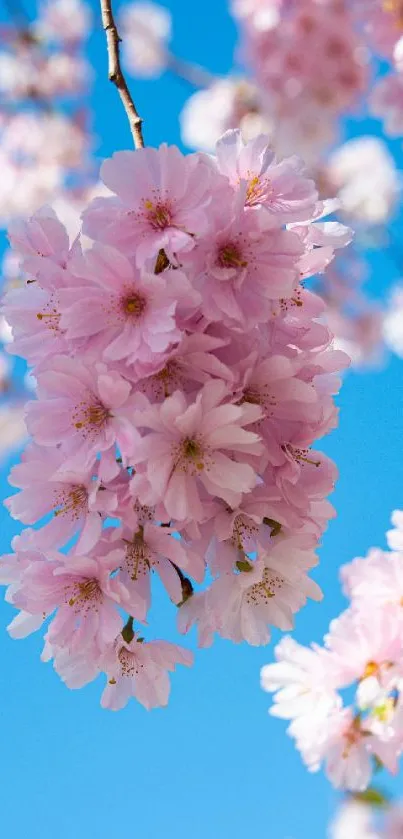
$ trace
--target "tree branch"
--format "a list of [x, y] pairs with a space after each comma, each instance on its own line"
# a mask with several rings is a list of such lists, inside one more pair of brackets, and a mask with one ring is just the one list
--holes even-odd
[[117, 89], [128, 119], [135, 147], [138, 149], [144, 147], [144, 141], [142, 133], [142, 120], [137, 111], [121, 68], [120, 61], [119, 47], [121, 41], [113, 15], [111, 0], [100, 0], [101, 5], [102, 23], [106, 35], [108, 58], [108, 72], [109, 80], [115, 85]]

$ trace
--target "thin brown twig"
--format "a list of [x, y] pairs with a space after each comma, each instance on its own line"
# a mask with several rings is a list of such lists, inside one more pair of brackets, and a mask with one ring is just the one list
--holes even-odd
[[142, 119], [138, 113], [131, 95], [120, 65], [120, 50], [119, 50], [121, 39], [119, 35], [112, 11], [112, 5], [111, 0], [100, 0], [101, 6], [102, 22], [106, 37], [107, 42], [108, 62], [108, 72], [109, 80], [115, 85], [117, 89], [128, 119], [135, 147], [138, 149], [144, 147], [144, 141], [142, 133]]

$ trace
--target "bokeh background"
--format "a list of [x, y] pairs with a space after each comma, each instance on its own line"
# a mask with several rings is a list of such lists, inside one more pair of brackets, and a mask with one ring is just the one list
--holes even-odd
[[[0, 603], [0, 837], [18, 839], [107, 839], [118, 836], [156, 839], [323, 839], [338, 800], [323, 776], [308, 774], [285, 731], [285, 724], [266, 715], [271, 698], [259, 689], [259, 668], [273, 658], [273, 646], [254, 649], [217, 640], [212, 649], [199, 651], [192, 671], [181, 669], [173, 676], [170, 707], [149, 713], [134, 702], [117, 715], [99, 707], [100, 681], [76, 692], [68, 691], [50, 667], [40, 662], [41, 636], [13, 642], [4, 630], [14, 611], [6, 604]], [[338, 581], [339, 566], [374, 545], [382, 545], [392, 509], [403, 507], [403, 363], [393, 355], [377, 370], [347, 373], [339, 399], [340, 426], [322, 445], [339, 466], [340, 478], [332, 500], [338, 513], [325, 536], [315, 577], [324, 590], [324, 602], [307, 606], [296, 618], [295, 637], [303, 643], [320, 640], [330, 621], [345, 605]], [[203, 65], [219, 75], [232, 68], [236, 31], [225, 0], [160, 0], [174, 15], [173, 51], [182, 57]], [[130, 134], [116, 92], [107, 80], [105, 48], [97, 0], [91, 0], [95, 23], [89, 51], [95, 77], [92, 98], [99, 161], [117, 149], [130, 147]], [[154, 146], [163, 141], [180, 144], [178, 115], [192, 88], [167, 73], [157, 81], [131, 81], [133, 95], [143, 117], [146, 142]], [[373, 296], [384, 296], [392, 275], [399, 276], [386, 254], [374, 250], [369, 257], [373, 270], [369, 285]], [[154, 609], [162, 634], [175, 642], [175, 609], [157, 592]], [[7, 553], [18, 525], [1, 509], [0, 552]], [[351, 118], [346, 126], [347, 136], [380, 133], [379, 123]], [[1, 496], [8, 496], [7, 474], [14, 459], [1, 463]], [[389, 143], [399, 167], [403, 168], [400, 141]]]

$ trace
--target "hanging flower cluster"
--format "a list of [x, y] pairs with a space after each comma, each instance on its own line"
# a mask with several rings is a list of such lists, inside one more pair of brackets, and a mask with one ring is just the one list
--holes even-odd
[[[83, 233], [94, 241], [85, 251], [78, 238], [70, 247], [65, 229], [49, 208], [11, 226], [9, 239], [22, 256], [27, 286], [7, 293], [4, 310], [13, 332], [11, 351], [28, 359], [37, 383], [37, 400], [27, 404], [26, 421], [32, 441], [10, 475], [11, 484], [21, 490], [6, 501], [11, 514], [28, 526], [14, 541], [14, 555], [2, 559], [1, 580], [9, 584], [7, 599], [21, 610], [9, 629], [18, 638], [48, 622], [44, 654], [69, 687], [83, 686], [103, 670], [108, 678], [101, 704], [117, 710], [133, 693], [147, 708], [167, 703], [169, 688], [167, 670], [191, 662], [191, 653], [164, 641], [145, 641], [140, 625], [146, 623], [151, 600], [151, 577], [155, 571], [178, 610], [180, 632], [197, 623], [201, 645], [209, 645], [215, 632], [236, 642], [268, 643], [271, 625], [287, 630], [308, 596], [318, 600], [322, 593], [307, 573], [317, 564], [315, 549], [332, 509], [326, 499], [337, 475], [333, 463], [310, 446], [337, 423], [333, 397], [339, 382], [332, 374], [346, 365], [347, 356], [332, 349], [329, 329], [320, 322], [324, 304], [301, 285], [304, 278], [325, 268], [334, 250], [349, 241], [349, 231], [337, 223], [316, 221], [328, 211], [296, 157], [278, 162], [262, 136], [244, 146], [237, 130], [220, 139], [215, 158], [200, 154], [185, 156], [175, 147], [119, 152], [104, 163], [100, 174], [113, 196], [94, 199], [83, 214]], [[194, 593], [194, 583], [207, 585]]]
[[[366, 789], [376, 768], [381, 764], [393, 773], [397, 772], [399, 758], [403, 750], [403, 514], [396, 510], [391, 518], [395, 528], [387, 533], [390, 552], [373, 548], [365, 559], [359, 558], [342, 568], [341, 575], [345, 593], [351, 600], [351, 606], [337, 619], [332, 622], [322, 647], [305, 648], [289, 637], [282, 639], [276, 649], [277, 662], [262, 668], [262, 687], [268, 691], [277, 691], [271, 714], [292, 720], [289, 730], [309, 769], [314, 772], [324, 763], [328, 777], [335, 786], [355, 791]], [[345, 708], [339, 690], [355, 688], [354, 701]]]

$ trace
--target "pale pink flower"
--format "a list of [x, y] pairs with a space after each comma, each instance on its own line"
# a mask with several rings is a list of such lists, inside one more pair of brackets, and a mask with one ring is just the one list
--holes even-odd
[[302, 254], [302, 248], [298, 236], [287, 230], [266, 230], [261, 228], [261, 218], [252, 213], [237, 212], [234, 206], [235, 213], [229, 224], [218, 230], [211, 238], [207, 238], [198, 245], [192, 253], [183, 257], [183, 266], [195, 269], [197, 276], [196, 286], [202, 294], [202, 311], [209, 320], [222, 322], [227, 326], [248, 329], [267, 321], [271, 314], [274, 300], [291, 297], [297, 286], [300, 274], [298, 262]]
[[66, 276], [66, 271], [73, 254], [66, 229], [51, 207], [45, 206], [40, 209], [30, 218], [26, 220], [17, 220], [9, 225], [8, 234], [12, 246], [22, 257], [22, 268], [29, 278], [38, 280], [41, 286], [51, 291], [74, 281], [70, 273]]
[[253, 563], [245, 560], [245, 569], [241, 559], [238, 573], [224, 574], [212, 583], [208, 595], [208, 605], [216, 620], [216, 629], [221, 635], [238, 643], [244, 640], [255, 646], [268, 643], [270, 639], [268, 624], [287, 631], [293, 627], [293, 615], [305, 604], [307, 596], [317, 600], [321, 598], [320, 588], [305, 575], [306, 568], [316, 564], [316, 560], [310, 563], [306, 561], [306, 557], [285, 540], [273, 545], [269, 553], [265, 554]]
[[[140, 271], [122, 254], [114, 248], [95, 244], [91, 250], [87, 250], [80, 261], [80, 275], [83, 279], [81, 286], [61, 290], [59, 296], [62, 313], [59, 326], [69, 340], [80, 341], [98, 359], [100, 355], [109, 362], [124, 361], [141, 374], [143, 367], [146, 371], [158, 366], [159, 360], [171, 346], [178, 343], [181, 337], [175, 318], [176, 302], [170, 289], [171, 271], [159, 276]], [[181, 284], [176, 271], [173, 278], [177, 289]], [[183, 285], [186, 291], [188, 281], [183, 277]]]
[[338, 687], [344, 687], [357, 680], [359, 683], [355, 701], [361, 709], [377, 705], [378, 699], [394, 689], [403, 675], [403, 666], [396, 665], [403, 655], [403, 643], [401, 637], [401, 629], [394, 616], [386, 611], [373, 611], [370, 622], [361, 611], [347, 610], [337, 619], [331, 622], [329, 631], [325, 638], [326, 647], [331, 652], [334, 680]]
[[121, 583], [115, 578], [110, 576], [116, 567], [116, 558], [112, 555], [101, 561], [89, 556], [66, 556], [53, 552], [46, 556], [39, 554], [35, 556], [29, 554], [30, 560], [22, 570], [18, 588], [12, 592], [12, 601], [14, 605], [34, 615], [40, 614], [49, 615], [57, 611], [49, 626], [46, 637], [51, 645], [67, 648], [71, 651], [86, 651], [90, 659], [102, 652], [106, 644], [111, 643], [124, 624], [116, 607], [121, 598]]
[[370, 748], [371, 738], [363, 732], [359, 717], [354, 717], [349, 709], [343, 709], [333, 714], [329, 722], [329, 732], [327, 740], [322, 748], [326, 774], [334, 786], [339, 789], [347, 789], [353, 791], [364, 791], [369, 784], [372, 774], [372, 754]]
[[130, 254], [135, 254], [138, 266], [157, 256], [160, 249], [164, 249], [169, 257], [193, 247], [195, 238], [205, 232], [208, 219], [208, 208], [211, 201], [210, 180], [210, 168], [200, 157], [190, 155], [186, 157], [175, 147], [163, 144], [159, 149], [145, 148], [134, 152], [128, 151], [116, 152], [111, 159], [104, 161], [100, 172], [104, 183], [118, 198], [98, 198], [93, 201], [83, 215], [83, 231], [93, 238], [113, 245]]
[[221, 172], [228, 178], [232, 186], [236, 187], [242, 182], [246, 183], [245, 207], [264, 207], [270, 216], [273, 226], [312, 218], [318, 197], [314, 182], [304, 175], [304, 165], [297, 157], [287, 158], [279, 162], [269, 145], [267, 136], [261, 135], [244, 144], [239, 130], [226, 132], [217, 143], [216, 150], [217, 161]]
[[329, 676], [326, 653], [318, 647], [308, 648], [300, 645], [291, 636], [286, 636], [275, 646], [276, 663], [265, 665], [261, 671], [261, 687], [268, 692], [275, 692], [273, 699], [274, 703], [269, 712], [274, 716], [286, 719], [293, 719], [303, 717], [310, 717], [312, 725], [316, 724], [319, 730], [327, 720], [330, 713], [339, 706], [341, 701], [335, 690], [335, 686]]
[[174, 670], [177, 664], [191, 666], [193, 662], [193, 657], [191, 652], [179, 646], [163, 641], [155, 641], [147, 642], [135, 635], [129, 644], [119, 635], [113, 645], [105, 651], [101, 664], [108, 677], [108, 682], [104, 690], [101, 701], [102, 706], [111, 710], [118, 710], [124, 707], [132, 695], [148, 710], [152, 708], [167, 705], [170, 691], [170, 684], [168, 672]]
[[144, 621], [151, 604], [151, 573], [157, 573], [173, 603], [178, 606], [183, 598], [181, 579], [177, 567], [201, 583], [204, 577], [205, 567], [203, 560], [193, 551], [189, 550], [184, 540], [175, 537], [174, 528], [159, 526], [153, 523], [155, 519], [155, 510], [142, 506], [135, 502], [133, 506], [133, 512], [124, 526], [106, 532], [107, 540], [99, 547], [107, 553], [113, 551], [120, 569], [119, 577], [128, 593], [124, 604], [130, 614], [138, 620]]
[[28, 403], [26, 410], [27, 426], [36, 443], [45, 446], [61, 445], [66, 458], [62, 469], [68, 470], [92, 467], [99, 451], [104, 452], [118, 444], [124, 458], [131, 454], [138, 437], [133, 425], [123, 412], [131, 391], [130, 384], [116, 374], [112, 375], [102, 368], [94, 369], [68, 357], [57, 356], [52, 359], [51, 370], [42, 371], [38, 376], [38, 401]]
[[8, 353], [25, 357], [30, 365], [35, 366], [48, 359], [51, 354], [60, 353], [68, 353], [68, 346], [65, 336], [65, 332], [60, 325], [60, 298], [57, 290], [49, 290], [41, 288], [36, 282], [22, 287], [9, 290], [4, 297], [2, 310], [11, 330], [12, 341], [7, 346]]
[[399, 553], [388, 553], [374, 548], [369, 551], [367, 558], [358, 558], [341, 569], [341, 576], [344, 588], [347, 594], [352, 600], [355, 606], [366, 608], [376, 607], [380, 610], [387, 609], [391, 617], [400, 623], [403, 618], [403, 567], [402, 558]]
[[54, 517], [36, 532], [36, 543], [41, 549], [58, 548], [64, 545], [79, 531], [79, 540], [75, 547], [76, 553], [83, 553], [91, 549], [101, 537], [103, 517], [112, 514], [117, 506], [117, 494], [102, 485], [96, 474], [97, 470], [68, 473], [59, 471], [63, 464], [66, 455], [60, 450], [46, 447], [41, 448], [32, 443], [25, 451], [19, 464], [13, 467], [9, 476], [9, 483], [22, 491], [8, 498], [4, 502], [11, 515], [26, 524], [35, 524], [53, 511]]
[[[250, 491], [257, 481], [256, 470], [244, 459], [264, 455], [264, 449], [257, 434], [243, 428], [260, 418], [261, 412], [257, 406], [247, 405], [237, 406], [223, 401], [227, 394], [225, 383], [215, 380], [206, 383], [194, 402], [189, 404], [181, 392], [177, 391], [161, 405], [148, 405], [144, 411], [136, 412], [136, 426], [150, 429], [150, 433], [137, 445], [133, 457], [133, 465], [145, 464], [155, 504], [162, 500], [169, 516], [180, 521], [191, 518], [199, 522], [203, 517], [203, 506], [200, 496], [201, 486], [211, 494], [222, 498], [232, 505], [239, 503], [242, 493]], [[149, 501], [139, 496], [143, 504]], [[132, 483], [136, 485], [136, 475]]]
[[225, 345], [226, 341], [208, 334], [196, 332], [192, 334], [183, 333], [180, 343], [169, 353], [169, 357], [157, 372], [143, 370], [145, 377], [138, 385], [151, 401], [159, 401], [173, 394], [174, 390], [194, 391], [198, 384], [203, 384], [211, 378], [218, 378], [231, 383], [234, 375], [229, 366], [218, 359], [214, 351]]

